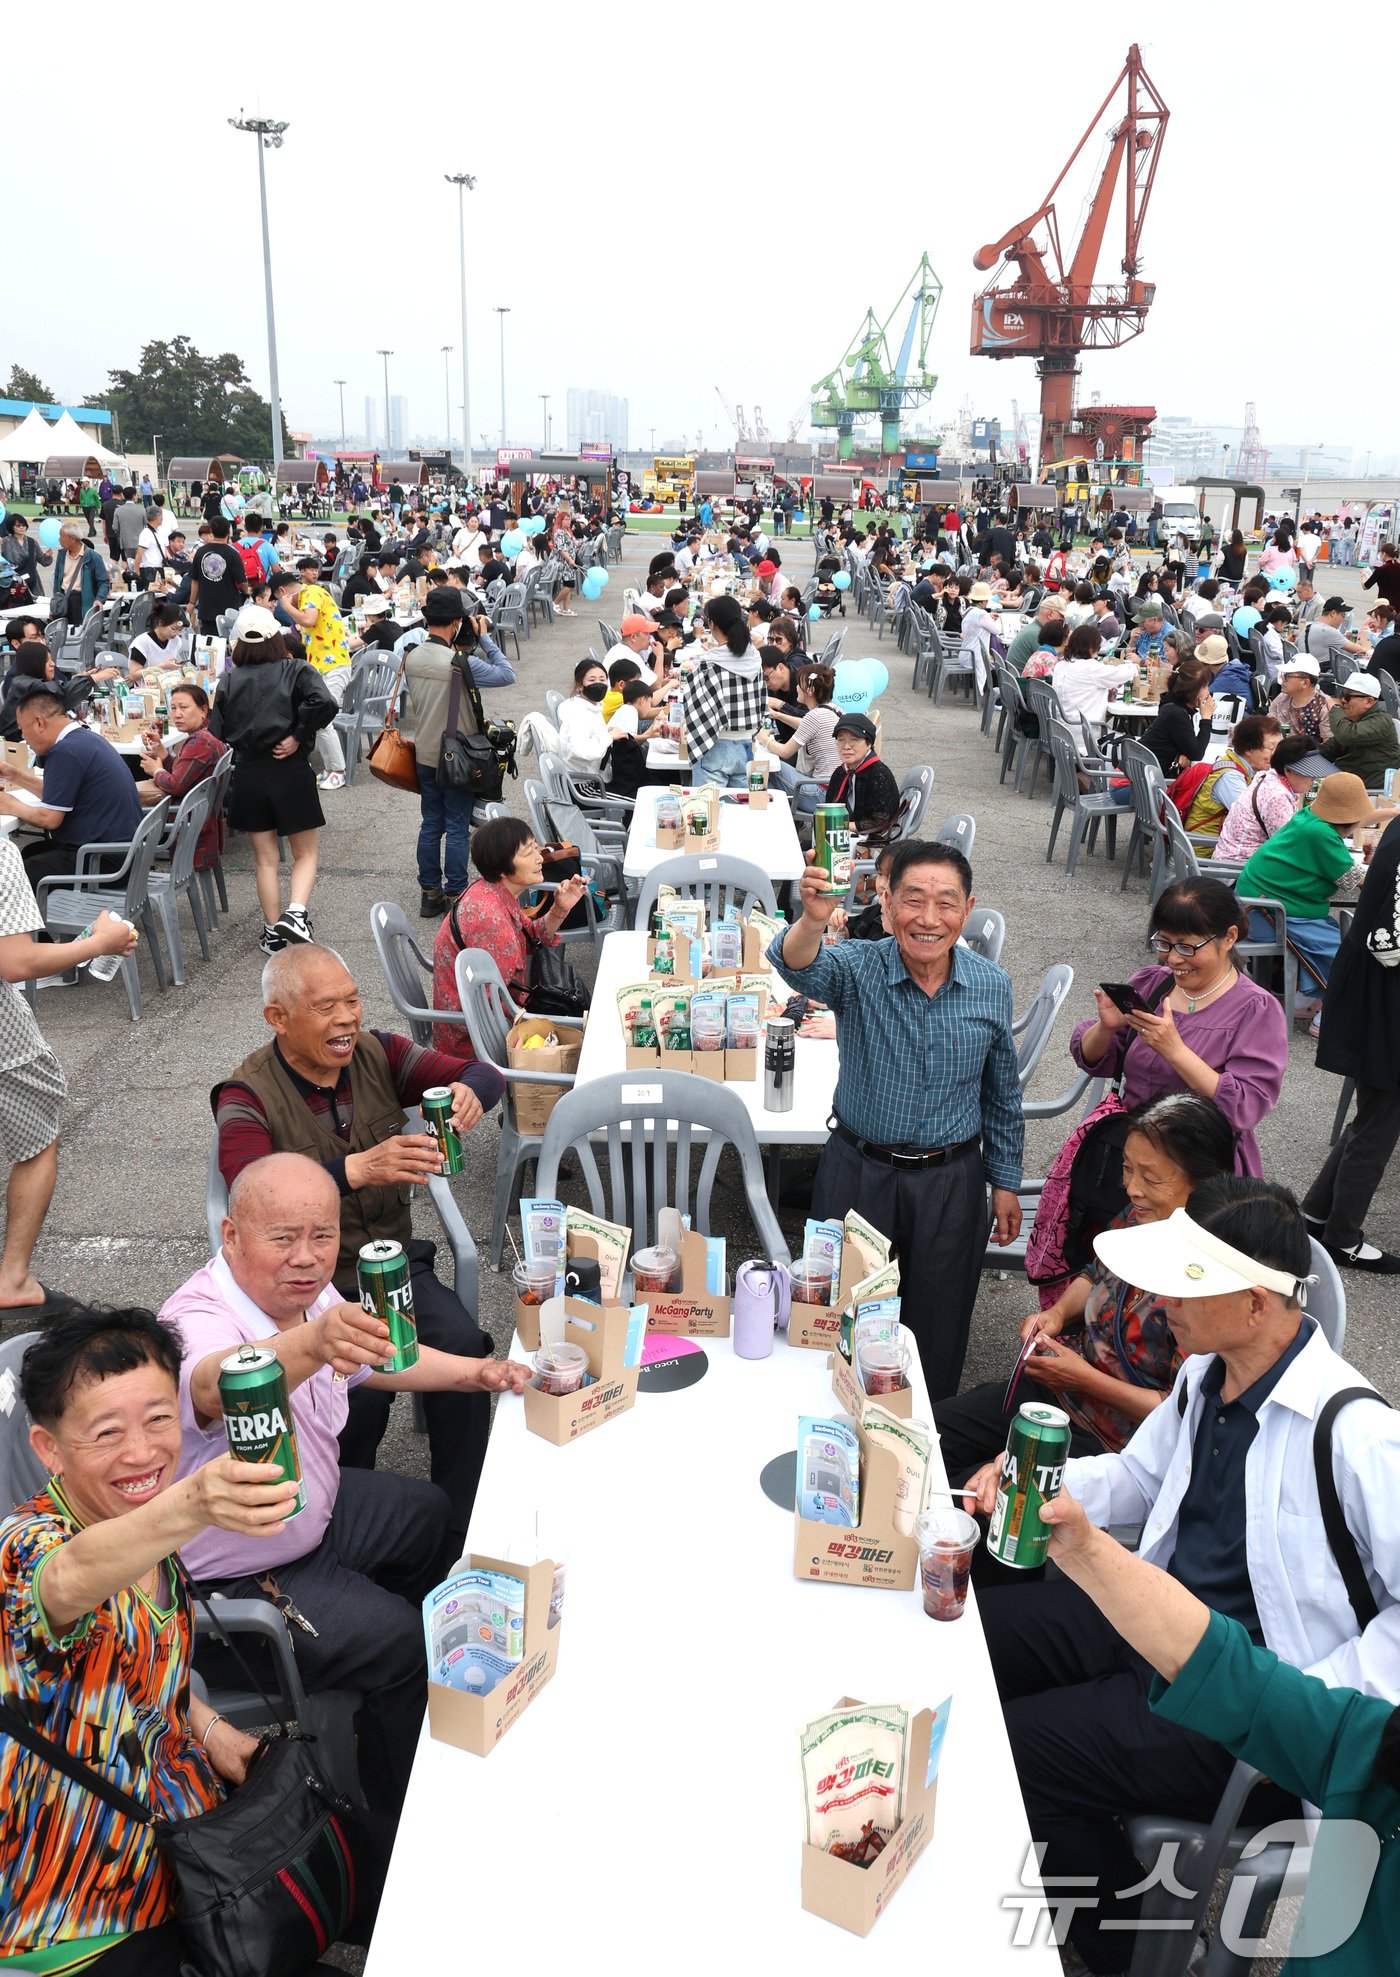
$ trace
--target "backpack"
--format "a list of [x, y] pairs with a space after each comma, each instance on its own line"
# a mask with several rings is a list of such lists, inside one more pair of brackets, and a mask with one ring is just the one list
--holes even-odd
[[251, 541], [242, 541], [236, 545], [246, 579], [253, 585], [261, 584], [264, 580], [263, 564], [257, 548]]
[[1181, 771], [1168, 787], [1168, 795], [1185, 823], [1195, 796], [1215, 765], [1207, 760], [1192, 764]]

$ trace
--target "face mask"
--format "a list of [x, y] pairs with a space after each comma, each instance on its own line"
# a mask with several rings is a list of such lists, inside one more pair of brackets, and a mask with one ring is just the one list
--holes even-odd
[[605, 697], [608, 690], [605, 683], [595, 683], [584, 686], [582, 690], [585, 698], [594, 703], [600, 703]]

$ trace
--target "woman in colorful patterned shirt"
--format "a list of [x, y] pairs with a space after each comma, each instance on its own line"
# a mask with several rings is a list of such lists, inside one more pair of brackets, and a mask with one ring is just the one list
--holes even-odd
[[[255, 1537], [274, 1531], [290, 1511], [297, 1487], [274, 1468], [218, 1457], [178, 1483], [180, 1337], [148, 1311], [74, 1309], [51, 1323], [25, 1355], [20, 1382], [32, 1448], [52, 1474], [46, 1487], [0, 1520], [0, 1689], [5, 1709], [168, 1819], [194, 1817], [220, 1804], [225, 1786], [241, 1783], [257, 1744], [190, 1693], [192, 1614], [174, 1554], [210, 1524]], [[46, 1974], [93, 1970], [105, 1977], [178, 1977], [182, 1964], [172, 1880], [147, 1826], [133, 1823], [20, 1742], [0, 1719], [0, 1962]]]
[[[1009, 1394], [1004, 1381], [985, 1384], [935, 1406], [934, 1417], [949, 1478], [958, 1483], [1004, 1449], [1010, 1423], [1022, 1403], [1046, 1400], [1070, 1414], [1072, 1455], [1118, 1452], [1171, 1387], [1180, 1360], [1161, 1300], [1116, 1279], [1096, 1260], [1047, 1308], [1026, 1319], [1019, 1330], [1022, 1344], [1035, 1335], [1039, 1341]], [[1155, 1097], [1132, 1113], [1123, 1155], [1123, 1179], [1130, 1206], [1114, 1226], [1167, 1219], [1204, 1179], [1234, 1171], [1234, 1132], [1216, 1104], [1196, 1093], [1178, 1092]]]
[[[172, 800], [172, 811], [192, 788], [209, 777], [227, 750], [226, 744], [211, 734], [208, 728], [210, 704], [206, 690], [193, 682], [173, 689], [170, 696], [170, 721], [182, 739], [168, 752], [157, 729], [142, 736], [146, 749], [140, 760], [147, 779], [137, 783], [143, 805], [152, 805], [168, 794]], [[225, 845], [223, 815], [209, 818], [201, 830], [195, 853], [196, 868], [210, 867]]]

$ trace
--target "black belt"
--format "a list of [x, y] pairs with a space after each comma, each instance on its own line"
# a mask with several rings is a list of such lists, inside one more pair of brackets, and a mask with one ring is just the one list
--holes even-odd
[[884, 1146], [861, 1138], [834, 1116], [829, 1122], [830, 1130], [863, 1156], [889, 1166], [904, 1169], [921, 1169], [941, 1164], [980, 1145], [980, 1136], [974, 1136], [954, 1145], [923, 1149], [910, 1149]]

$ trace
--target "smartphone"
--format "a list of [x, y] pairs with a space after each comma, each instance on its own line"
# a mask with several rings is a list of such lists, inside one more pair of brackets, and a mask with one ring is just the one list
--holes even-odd
[[1127, 1015], [1136, 1013], [1151, 1014], [1151, 1009], [1143, 997], [1130, 983], [1100, 983], [1099, 988], [1122, 1014]]

